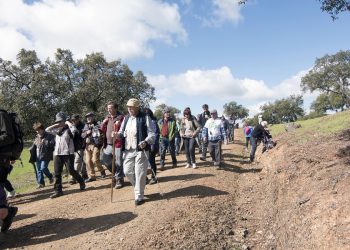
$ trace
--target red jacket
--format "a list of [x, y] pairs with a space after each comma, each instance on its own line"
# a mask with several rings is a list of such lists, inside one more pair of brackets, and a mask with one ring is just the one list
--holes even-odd
[[[124, 116], [120, 113], [118, 112], [115, 117], [112, 118], [110, 115], [106, 116], [103, 123], [101, 127], [101, 130], [106, 136], [105, 135], [104, 144], [104, 149], [107, 145], [107, 134], [106, 134], [107, 130], [108, 123], [113, 120], [113, 124], [114, 123], [118, 120], [119, 122], [118, 124], [114, 124], [113, 130], [114, 132], [118, 132], [122, 123], [124, 119]], [[115, 148], [121, 148], [122, 144], [122, 140], [120, 139], [115, 139]]]

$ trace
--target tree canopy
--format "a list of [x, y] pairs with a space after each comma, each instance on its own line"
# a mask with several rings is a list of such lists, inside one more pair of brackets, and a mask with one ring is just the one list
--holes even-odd
[[22, 49], [17, 56], [17, 64], [0, 59], [0, 107], [17, 113], [22, 120], [25, 133], [29, 133], [32, 131], [31, 127], [34, 122], [39, 121], [48, 126], [53, 120], [57, 111], [63, 111], [70, 115], [74, 113], [83, 114], [91, 111], [95, 112], [98, 118], [102, 118], [106, 112], [106, 103], [111, 100], [115, 101], [121, 111], [125, 110], [125, 104], [129, 98], [138, 98], [144, 107], [148, 107], [148, 103], [152, 100], [155, 100], [154, 93], [154, 89], [147, 81], [147, 79], [141, 71], [133, 73], [126, 64], [122, 64], [120, 60], [108, 62], [102, 53], [92, 53], [79, 60], [74, 60], [72, 52], [68, 50], [57, 49], [53, 60], [47, 59], [44, 63], [39, 60], [35, 51]]
[[249, 110], [241, 105], [234, 101], [228, 103], [223, 106], [224, 111], [223, 111], [226, 116], [230, 117], [230, 119], [234, 121], [235, 124], [236, 120], [241, 119], [248, 117], [249, 113]]
[[333, 98], [337, 98], [338, 105], [350, 107], [350, 50], [346, 51], [341, 51], [333, 55], [326, 55], [321, 58], [316, 59], [315, 65], [301, 80], [301, 86], [304, 91], [310, 91], [312, 92], [316, 90], [320, 91], [329, 95]]
[[166, 105], [167, 104], [161, 104], [159, 105], [155, 108], [154, 115], [157, 119], [158, 120], [163, 118], [163, 111], [165, 108], [169, 109], [170, 113], [171, 118], [172, 117], [175, 117], [175, 115], [180, 113], [181, 111], [178, 109], [174, 107]]
[[303, 99], [301, 95], [297, 96], [292, 95], [290, 97], [277, 100], [273, 103], [268, 103], [261, 106], [262, 114], [264, 120], [271, 124], [276, 124], [286, 122], [294, 122], [299, 118], [304, 116], [304, 111], [302, 107], [303, 103]]

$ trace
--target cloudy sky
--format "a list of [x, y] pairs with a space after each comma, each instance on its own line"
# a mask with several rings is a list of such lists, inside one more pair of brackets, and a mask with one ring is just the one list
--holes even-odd
[[[71, 49], [77, 59], [93, 52], [102, 52], [108, 60], [120, 59], [129, 65], [134, 72], [141, 70], [147, 75], [149, 81], [156, 89], [157, 100], [152, 106], [164, 103], [182, 110], [189, 105], [195, 114], [201, 112], [201, 106], [205, 103], [221, 112], [225, 103], [235, 101], [249, 108], [252, 114], [257, 113], [261, 104], [291, 95], [300, 93], [300, 79], [314, 64], [316, 58], [343, 50], [349, 50], [350, 38], [350, 13], [343, 14], [334, 22], [327, 13], [321, 12], [319, 2], [315, 0], [295, 0], [291, 1], [269, 0], [251, 0], [244, 6], [239, 6], [236, 0], [45, 0], [39, 1], [27, 0], [0, 0], [0, 58], [15, 61], [16, 55], [21, 48], [34, 49], [42, 60], [52, 57], [57, 48]], [[305, 108], [308, 109], [311, 101], [315, 98], [315, 94], [305, 94]]]

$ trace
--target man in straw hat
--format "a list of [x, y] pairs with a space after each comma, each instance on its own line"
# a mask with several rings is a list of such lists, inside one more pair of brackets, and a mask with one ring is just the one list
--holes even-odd
[[144, 191], [146, 183], [147, 168], [149, 164], [148, 161], [148, 157], [150, 145], [155, 141], [155, 133], [152, 128], [150, 117], [144, 113], [140, 111], [140, 104], [139, 100], [132, 98], [127, 102], [127, 106], [129, 115], [125, 117], [121, 125], [121, 127], [117, 135], [123, 139], [124, 161], [124, 173], [134, 187], [135, 199], [135, 205], [140, 205], [144, 203]]

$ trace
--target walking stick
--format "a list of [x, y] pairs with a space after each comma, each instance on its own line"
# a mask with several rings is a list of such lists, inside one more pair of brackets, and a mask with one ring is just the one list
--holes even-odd
[[112, 153], [113, 157], [112, 158], [112, 171], [111, 186], [111, 204], [113, 201], [113, 191], [114, 189], [113, 184], [113, 180], [115, 177], [115, 138], [113, 135], [112, 139], [113, 141], [112, 148], [113, 146], [112, 151], [113, 149]]

